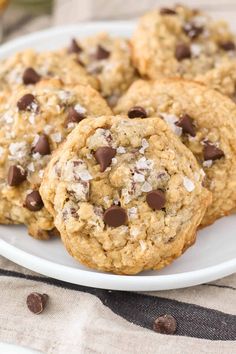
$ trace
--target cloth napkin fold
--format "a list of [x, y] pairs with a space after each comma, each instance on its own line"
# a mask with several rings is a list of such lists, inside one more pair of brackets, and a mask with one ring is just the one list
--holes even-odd
[[[47, 354], [92, 354], [97, 353], [108, 354], [135, 353], [156, 354], [191, 354], [195, 353], [218, 354], [236, 353], [236, 274], [214, 282], [186, 289], [145, 293], [111, 291], [85, 287], [71, 284], [39, 275], [0, 257], [0, 341], [12, 343], [39, 350]], [[153, 331], [153, 322], [159, 315], [170, 314], [177, 320], [177, 332], [173, 335], [160, 334]], [[45, 293], [50, 297], [45, 310], [38, 316], [30, 312], [26, 305], [26, 298], [31, 292]]]

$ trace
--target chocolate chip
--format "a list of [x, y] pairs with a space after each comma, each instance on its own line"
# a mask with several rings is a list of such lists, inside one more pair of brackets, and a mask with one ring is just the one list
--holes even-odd
[[21, 97], [17, 103], [17, 106], [20, 111], [30, 110], [30, 106], [31, 106], [35, 99], [35, 96], [31, 94], [25, 94], [25, 95]]
[[26, 84], [24, 85], [35, 84], [40, 81], [41, 77], [33, 68], [30, 67], [26, 69], [25, 70], [23, 74], [23, 83]]
[[159, 317], [155, 320], [153, 326], [153, 330], [158, 333], [165, 334], [173, 334], [176, 332], [177, 328], [177, 322], [175, 318], [171, 315], [166, 314]]
[[188, 114], [182, 114], [180, 117], [179, 121], [175, 124], [178, 126], [182, 128], [184, 134], [185, 133], [191, 135], [193, 137], [197, 136], [196, 135], [195, 128], [193, 124], [193, 120], [191, 118]]
[[204, 159], [205, 161], [210, 160], [214, 160], [212, 161], [223, 158], [225, 155], [223, 151], [214, 145], [209, 142], [206, 142], [203, 151]]
[[148, 192], [146, 198], [147, 203], [151, 209], [152, 208], [154, 210], [161, 210], [164, 206], [166, 201], [165, 194], [160, 190], [155, 190]]
[[123, 207], [116, 206], [112, 206], [106, 210], [104, 214], [104, 222], [109, 226], [114, 227], [118, 227], [122, 225], [125, 225], [127, 221], [127, 215], [125, 209], [121, 208]]
[[45, 309], [47, 301], [48, 301], [48, 295], [46, 294], [41, 294], [36, 292], [32, 292], [34, 293], [29, 294], [26, 301], [28, 308], [31, 312], [35, 314], [39, 314]]
[[48, 230], [48, 233], [49, 237], [60, 237], [61, 236], [60, 233], [56, 227], [52, 228], [54, 229]]
[[38, 140], [33, 150], [34, 153], [39, 153], [41, 155], [49, 155], [51, 152], [50, 146], [48, 138], [46, 134], [41, 134], [43, 135], [40, 135]]
[[161, 8], [160, 10], [160, 14], [163, 15], [176, 15], [176, 11], [172, 9], [168, 8]]
[[147, 117], [147, 113], [145, 109], [143, 107], [139, 106], [133, 106], [135, 107], [131, 107], [128, 112], [128, 117], [131, 118], [145, 118]]
[[41, 197], [38, 191], [36, 190], [27, 195], [25, 201], [25, 205], [24, 205], [28, 210], [36, 212], [42, 209], [44, 205]]
[[8, 175], [7, 179], [8, 185], [13, 186], [17, 186], [21, 184], [22, 182], [26, 180], [26, 173], [22, 167], [20, 166], [13, 165], [12, 167], [11, 165], [8, 171]]
[[189, 22], [187, 22], [183, 27], [183, 29], [186, 34], [189, 38], [194, 39], [198, 37], [203, 31], [203, 27], [199, 26], [196, 25], [196, 24]]
[[96, 54], [95, 56], [97, 60], [101, 60], [106, 59], [110, 56], [110, 52], [100, 45], [98, 45], [97, 48]]
[[180, 43], [176, 45], [175, 54], [176, 59], [179, 61], [183, 60], [184, 59], [189, 58], [191, 57], [191, 53], [189, 45], [184, 43]]
[[86, 116], [82, 113], [77, 112], [75, 108], [73, 107], [69, 107], [68, 111], [67, 122], [68, 123], [73, 122], [77, 123], [84, 119], [85, 117]]
[[68, 49], [68, 53], [77, 53], [77, 54], [82, 52], [83, 51], [81, 47], [79, 46], [77, 41], [74, 38], [73, 40], [72, 38], [71, 43]]
[[108, 166], [110, 166], [112, 159], [116, 154], [116, 149], [109, 147], [100, 147], [95, 151], [94, 155], [96, 160], [100, 165], [100, 171], [103, 172], [105, 171]]
[[232, 41], [227, 41], [223, 42], [220, 42], [219, 44], [220, 48], [221, 48], [226, 51], [236, 50], [235, 49], [235, 43]]

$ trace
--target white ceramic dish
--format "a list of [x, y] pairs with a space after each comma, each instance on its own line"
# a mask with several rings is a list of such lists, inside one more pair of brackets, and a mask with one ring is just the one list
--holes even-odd
[[[74, 261], [66, 252], [59, 239], [46, 242], [34, 240], [28, 236], [25, 228], [21, 226], [0, 226], [0, 253], [14, 262], [45, 275], [72, 283], [106, 289], [143, 291], [160, 290], [179, 288], [191, 286], [216, 279], [231, 274], [236, 271], [236, 214], [229, 217], [221, 219], [211, 226], [199, 232], [196, 244], [187, 251], [183, 256], [168, 267], [160, 271], [149, 271], [136, 276], [122, 276], [103, 273], [91, 270]], [[40, 50], [48, 50], [57, 48], [67, 44], [71, 37], [90, 35], [99, 31], [106, 31], [115, 36], [129, 36], [132, 31], [134, 24], [126, 22], [105, 22], [101, 23], [86, 24], [48, 30], [32, 34], [21, 38], [0, 47], [0, 58], [4, 58], [20, 50], [31, 47]]]

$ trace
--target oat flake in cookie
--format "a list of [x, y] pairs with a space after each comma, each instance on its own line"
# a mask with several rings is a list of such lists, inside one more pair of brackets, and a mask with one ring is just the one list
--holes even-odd
[[153, 79], [163, 76], [168, 77], [183, 77], [189, 79], [195, 79], [204, 83], [235, 99], [236, 73], [236, 39], [234, 34], [230, 30], [225, 21], [213, 21], [209, 16], [202, 12], [191, 9], [181, 5], [177, 5], [171, 12], [163, 12], [163, 9], [157, 9], [147, 13], [141, 18], [131, 41], [133, 50], [133, 60], [135, 65], [141, 74]]
[[[228, 214], [236, 207], [236, 106], [229, 98], [211, 89], [197, 83], [181, 80], [161, 79], [154, 82], [149, 82], [140, 80], [133, 84], [128, 91], [120, 100], [116, 108], [116, 113], [127, 113], [134, 106], [141, 106], [148, 114], [148, 116], [158, 116], [166, 122], [172, 130], [193, 153], [196, 157], [205, 173], [204, 185], [213, 193], [213, 203], [209, 207], [205, 216], [202, 222], [203, 226], [213, 223], [216, 219]], [[188, 183], [190, 189], [192, 185]]]
[[146, 269], [159, 269], [170, 263], [194, 242], [197, 228], [211, 199], [211, 194], [203, 186], [203, 173], [193, 155], [169, 129], [165, 122], [157, 118], [135, 119], [118, 116], [109, 116], [84, 120], [71, 132], [65, 143], [55, 153], [46, 170], [40, 191], [45, 205], [55, 218], [55, 224], [69, 253], [84, 264], [95, 269], [123, 274], [134, 274]]
[[33, 85], [21, 86], [9, 99], [4, 109], [0, 111], [0, 223], [7, 224], [26, 224], [29, 232], [34, 238], [45, 239], [55, 233], [53, 219], [45, 208], [39, 192], [39, 188], [43, 177], [44, 171], [54, 151], [77, 124], [89, 115], [96, 117], [105, 114], [111, 114], [109, 107], [99, 93], [89, 86], [65, 86], [58, 80], [52, 79], [50, 80], [41, 80]]

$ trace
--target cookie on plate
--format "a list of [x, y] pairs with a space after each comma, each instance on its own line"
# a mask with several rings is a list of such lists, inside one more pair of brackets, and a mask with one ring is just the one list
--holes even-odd
[[[179, 5], [172, 9], [163, 9], [151, 11], [141, 18], [132, 38], [133, 58], [135, 65], [141, 74], [153, 79], [163, 76], [168, 77], [183, 77], [189, 79], [196, 79], [217, 88], [222, 92], [230, 96], [235, 96], [235, 91], [236, 79], [235, 75], [236, 65], [236, 42], [235, 37], [224, 21], [214, 21], [202, 12]], [[207, 77], [203, 76], [207, 73]]]
[[85, 66], [87, 72], [95, 77], [99, 80], [101, 93], [108, 101], [111, 106], [113, 106], [120, 95], [125, 92], [130, 85], [135, 79], [137, 75], [131, 61], [131, 50], [129, 41], [122, 38], [114, 38], [105, 33], [101, 33], [81, 40], [72, 39], [68, 49], [69, 52], [78, 57], [81, 64]]
[[43, 239], [47, 238], [54, 226], [52, 218], [45, 208], [39, 193], [39, 189], [45, 168], [49, 161], [52, 153], [79, 121], [90, 115], [98, 116], [111, 113], [110, 109], [98, 92], [89, 86], [64, 86], [59, 80], [52, 79], [40, 82], [38, 84], [20, 88], [10, 97], [7, 110], [0, 113], [0, 223], [9, 224], [27, 224], [30, 236]]
[[75, 58], [65, 55], [58, 51], [52, 52], [39, 52], [29, 49], [15, 54], [9, 58], [2, 61], [0, 68], [0, 89], [8, 89], [10, 92], [15, 86], [22, 85], [28, 86], [36, 83], [43, 79], [56, 78], [61, 79], [66, 84], [71, 84], [90, 85], [97, 89], [99, 85], [97, 80], [86, 72], [86, 71]]
[[211, 194], [202, 185], [204, 174], [193, 155], [169, 129], [166, 123], [156, 118], [130, 120], [120, 116], [83, 120], [73, 131], [66, 141], [55, 153], [47, 168], [40, 190], [45, 205], [55, 218], [55, 224], [61, 234], [63, 242], [70, 254], [85, 265], [100, 270], [124, 274], [134, 274], [147, 269], [159, 269], [169, 264], [194, 242], [197, 228], [211, 199]]
[[206, 173], [205, 186], [210, 189], [213, 194], [213, 202], [209, 207], [201, 225], [205, 225], [213, 223], [216, 219], [228, 214], [236, 207], [236, 106], [229, 98], [203, 85], [194, 82], [176, 79], [161, 79], [154, 82], [140, 80], [133, 84], [128, 91], [120, 100], [116, 108], [116, 113], [121, 113], [129, 114], [130, 118], [137, 117], [155, 116], [159, 115], [163, 119], [169, 124], [171, 129], [181, 138], [183, 142], [194, 154]]

